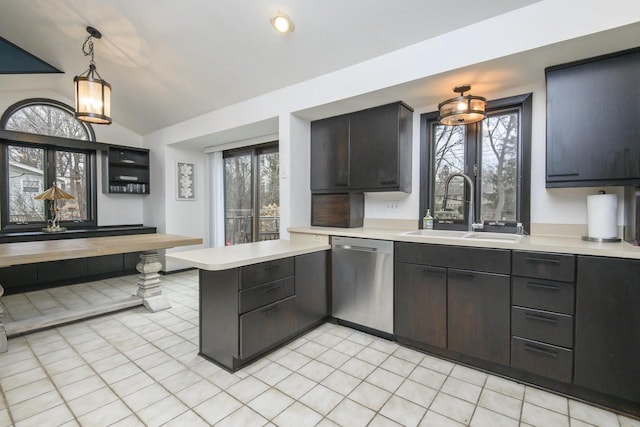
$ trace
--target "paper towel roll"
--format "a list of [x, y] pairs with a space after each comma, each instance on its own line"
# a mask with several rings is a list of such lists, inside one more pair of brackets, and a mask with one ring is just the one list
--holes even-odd
[[591, 195], [587, 196], [587, 204], [588, 238], [608, 239], [617, 238], [618, 231], [617, 228], [617, 195], [613, 194], [600, 194], [596, 195]]

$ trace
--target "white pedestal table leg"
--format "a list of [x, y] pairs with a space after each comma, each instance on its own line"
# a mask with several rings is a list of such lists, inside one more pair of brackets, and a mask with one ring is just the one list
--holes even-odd
[[141, 274], [139, 275], [137, 296], [143, 298], [143, 304], [149, 311], [154, 312], [171, 308], [169, 301], [163, 293], [160, 284], [160, 276], [158, 273], [162, 267], [156, 251], [145, 251], [140, 254], [140, 260], [135, 269]]

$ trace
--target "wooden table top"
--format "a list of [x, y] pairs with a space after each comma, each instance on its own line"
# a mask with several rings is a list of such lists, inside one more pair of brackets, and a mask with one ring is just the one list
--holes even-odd
[[203, 243], [203, 239], [171, 234], [139, 234], [137, 235], [128, 235], [71, 239], [10, 243], [0, 244], [0, 267], [69, 259], [90, 257], [132, 252], [139, 252], [183, 246], [198, 245]]

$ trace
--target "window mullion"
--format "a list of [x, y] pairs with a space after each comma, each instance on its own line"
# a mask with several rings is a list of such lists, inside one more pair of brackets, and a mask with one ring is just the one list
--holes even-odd
[[[44, 189], [48, 188], [56, 182], [56, 165], [55, 156], [56, 152], [55, 149], [50, 148], [46, 148], [45, 151], [45, 178]], [[47, 220], [52, 220], [51, 211], [51, 205], [54, 201], [45, 200], [45, 215]]]

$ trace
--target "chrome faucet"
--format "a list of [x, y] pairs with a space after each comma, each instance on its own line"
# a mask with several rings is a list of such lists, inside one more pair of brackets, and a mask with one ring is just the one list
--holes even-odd
[[474, 218], [474, 184], [471, 178], [467, 175], [463, 173], [453, 173], [448, 176], [445, 185], [444, 199], [443, 200], [442, 209], [446, 210], [447, 201], [448, 197], [448, 190], [450, 182], [454, 177], [461, 177], [469, 184], [470, 188], [469, 206], [468, 223], [468, 231], [471, 232], [478, 228], [482, 228], [482, 224], [476, 224], [473, 222]]

